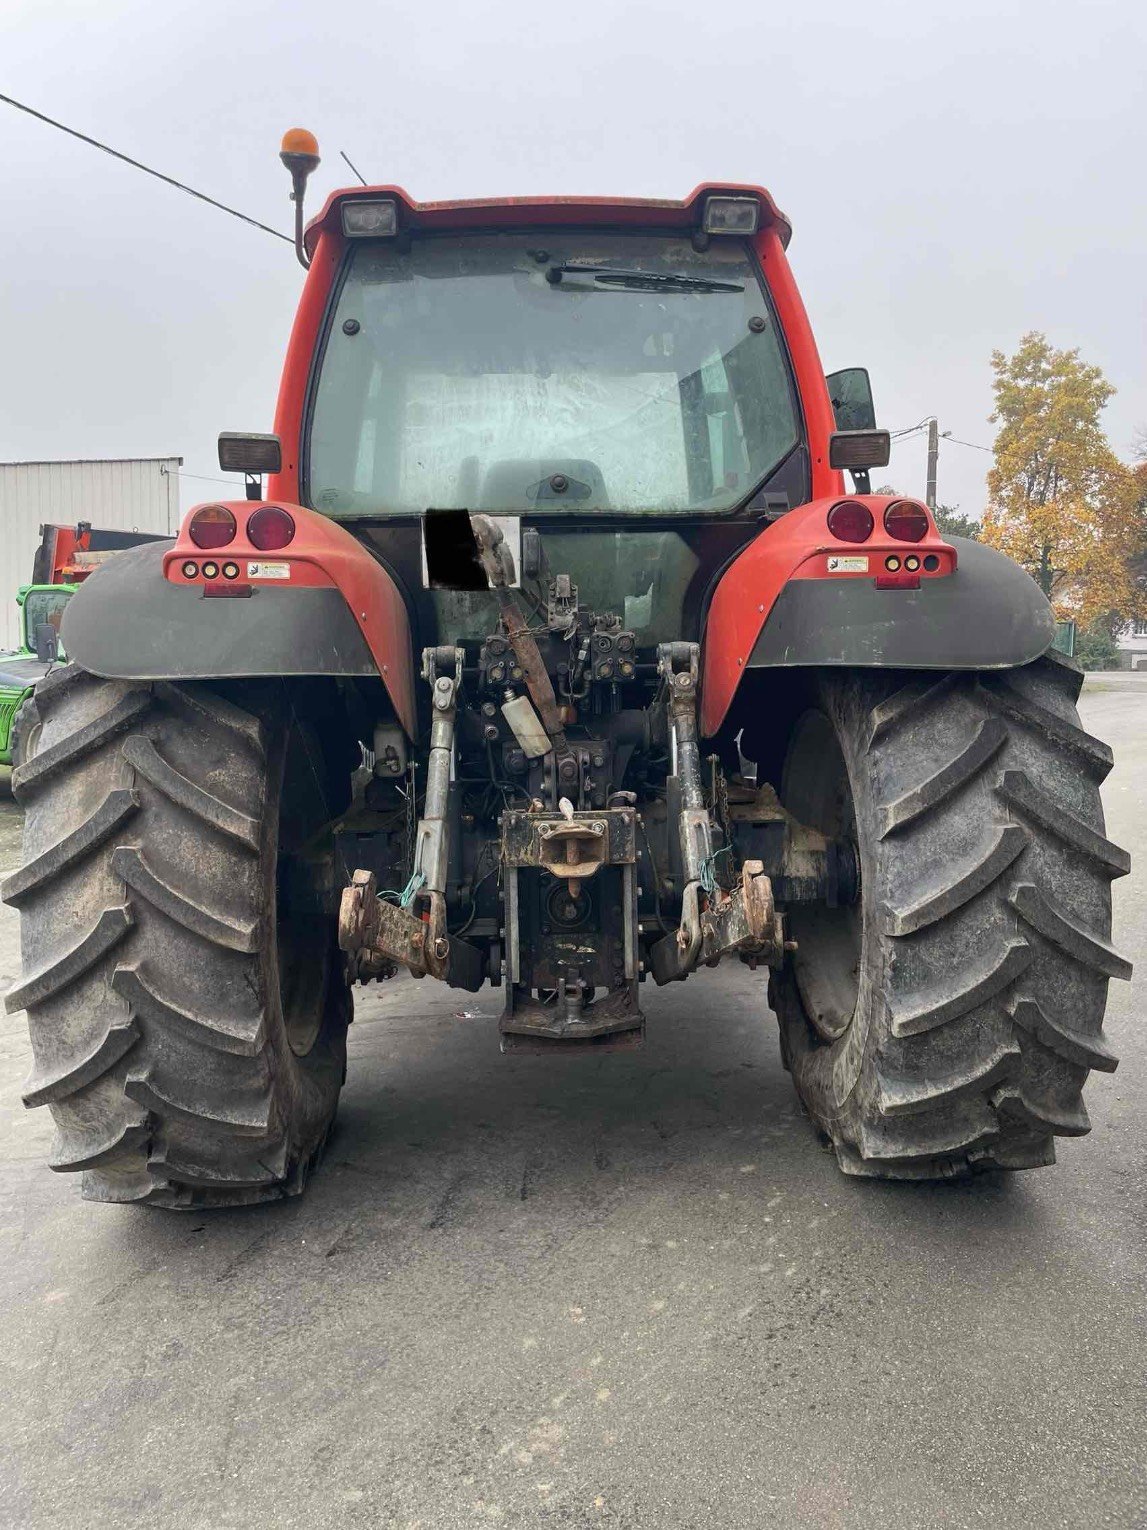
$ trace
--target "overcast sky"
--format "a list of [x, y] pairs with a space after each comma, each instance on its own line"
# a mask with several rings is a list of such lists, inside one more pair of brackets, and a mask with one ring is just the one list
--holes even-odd
[[[343, 148], [370, 180], [399, 182], [417, 199], [556, 192], [680, 197], [706, 178], [767, 185], [795, 227], [790, 253], [827, 367], [869, 365], [881, 423], [898, 430], [934, 412], [942, 429], [973, 443], [991, 444], [989, 352], [1037, 328], [1101, 366], [1119, 391], [1105, 418], [1113, 446], [1125, 456], [1146, 420], [1147, 118], [1143, 87], [1147, 10], [1141, 0], [964, 0], [957, 5], [756, 0], [570, 0], [220, 3], [216, 0], [3, 0], [0, 89], [281, 229], [290, 228], [289, 182], [276, 156], [283, 129], [303, 125], [318, 135], [324, 160], [312, 181], [311, 207], [350, 178], [338, 155]], [[214, 440], [220, 428], [270, 430], [284, 345], [303, 276], [288, 247], [0, 104], [4, 247], [0, 267], [0, 460], [182, 454], [188, 474], [217, 475]], [[938, 497], [979, 515], [989, 456], [960, 445], [942, 447]], [[920, 435], [896, 449], [887, 477], [905, 492], [924, 493], [924, 441]], [[184, 505], [219, 491], [185, 477]]]

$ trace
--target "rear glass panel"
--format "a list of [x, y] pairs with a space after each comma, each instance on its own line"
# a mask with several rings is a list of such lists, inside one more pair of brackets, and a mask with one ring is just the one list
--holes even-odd
[[756, 266], [742, 242], [716, 239], [705, 252], [676, 237], [554, 231], [530, 234], [496, 234], [362, 243], [354, 247], [327, 338], [311, 414], [307, 457], [309, 502], [332, 517], [420, 513], [430, 507], [530, 514], [727, 511], [749, 495], [801, 438], [786, 354]]

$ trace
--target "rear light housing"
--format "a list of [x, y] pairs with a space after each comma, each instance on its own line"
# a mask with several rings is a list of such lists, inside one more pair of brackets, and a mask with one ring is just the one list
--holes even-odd
[[905, 500], [898, 500], [888, 506], [884, 513], [884, 527], [889, 536], [897, 540], [915, 543], [923, 540], [929, 531], [928, 515], [923, 506], [916, 502]]
[[234, 432], [221, 432], [218, 439], [218, 459], [221, 470], [260, 475], [267, 473], [278, 473], [281, 469], [281, 444], [278, 435]]
[[889, 431], [874, 429], [833, 431], [829, 443], [829, 465], [835, 469], [864, 470], [887, 465], [890, 459], [891, 439]]
[[223, 505], [209, 505], [201, 508], [194, 513], [188, 526], [188, 534], [192, 542], [202, 550], [216, 549], [227, 545], [235, 539], [237, 528], [234, 514]]
[[290, 544], [295, 534], [295, 523], [293, 517], [284, 509], [277, 506], [264, 506], [252, 514], [247, 522], [246, 530], [247, 538], [254, 547], [263, 552], [280, 550]]
[[357, 200], [343, 203], [341, 213], [343, 233], [346, 238], [365, 238], [394, 237], [398, 231], [397, 204], [392, 200]]
[[710, 196], [705, 201], [702, 220], [702, 230], [709, 235], [751, 235], [757, 233], [760, 209], [758, 200], [754, 197], [720, 196]]
[[828, 512], [827, 523], [830, 533], [838, 540], [850, 543], [864, 543], [872, 534], [875, 523], [871, 510], [861, 502], [854, 500], [843, 500], [834, 505]]

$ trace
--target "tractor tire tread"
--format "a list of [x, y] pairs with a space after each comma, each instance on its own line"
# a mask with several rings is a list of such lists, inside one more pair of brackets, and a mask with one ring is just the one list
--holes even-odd
[[[201, 686], [140, 685], [100, 680], [69, 664], [42, 682], [40, 750], [16, 772], [15, 791], [25, 808], [25, 865], [5, 882], [4, 897], [20, 905], [23, 975], [6, 1000], [8, 1011], [27, 1009], [35, 1063], [24, 1093], [29, 1106], [47, 1104], [57, 1126], [50, 1167], [82, 1174], [84, 1198], [190, 1209], [251, 1203], [298, 1193], [323, 1149], [345, 1067], [345, 1045], [338, 1036], [307, 1073], [292, 1054], [267, 974], [268, 865], [273, 889], [274, 844], [268, 814], [269, 731], [266, 722]], [[348, 999], [335, 997], [345, 1022]]]
[[866, 944], [857, 1014], [843, 1038], [826, 1044], [813, 1034], [793, 978], [783, 973], [772, 983], [785, 1060], [814, 1123], [831, 1142], [844, 1172], [869, 1177], [919, 1179], [1033, 1167], [1054, 1161], [1054, 1137], [1083, 1135], [1090, 1126], [1081, 1091], [1090, 1068], [1113, 1072], [1118, 1062], [1101, 1025], [1110, 977], [1128, 978], [1132, 966], [1111, 944], [1111, 879], [1128, 871], [1129, 858], [1105, 837], [1098, 785], [1112, 765], [1110, 749], [1081, 729], [1075, 710], [1079, 673], [1052, 655], [1016, 672], [909, 679], [898, 687], [887, 674], [820, 674], [817, 705], [835, 720], [872, 854], [861, 871], [876, 936]]

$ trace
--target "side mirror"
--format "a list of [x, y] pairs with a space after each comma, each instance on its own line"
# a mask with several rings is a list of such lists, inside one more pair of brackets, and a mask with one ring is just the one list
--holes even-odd
[[826, 379], [838, 429], [843, 432], [868, 431], [875, 429], [876, 423], [874, 405], [869, 375], [866, 368], [848, 368], [828, 375]]
[[57, 630], [49, 623], [45, 622], [37, 624], [35, 631], [35, 649], [37, 658], [41, 663], [50, 664], [57, 662], [59, 654], [59, 642]]

